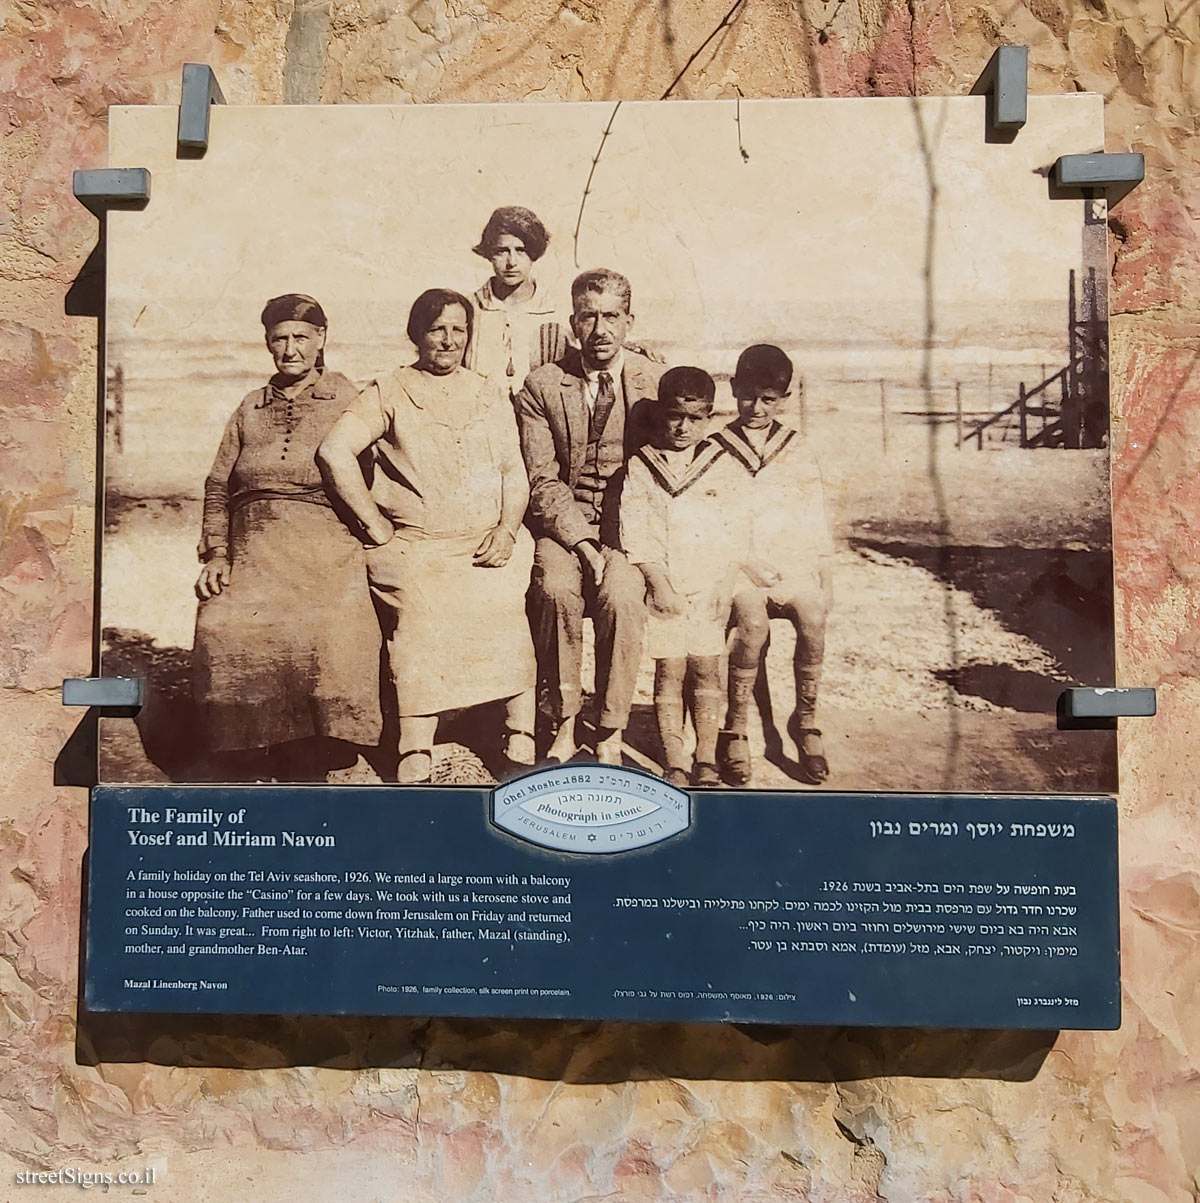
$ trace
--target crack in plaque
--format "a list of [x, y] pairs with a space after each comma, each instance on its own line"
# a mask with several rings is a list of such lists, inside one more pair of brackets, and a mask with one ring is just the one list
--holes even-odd
[[582, 195], [573, 238], [573, 251], [575, 267], [579, 269], [580, 263], [578, 253], [579, 237], [588, 196], [590, 192], [596, 169], [617, 115], [623, 102], [618, 100], [615, 104], [601, 137], [600, 143], [596, 153], [592, 160], [584, 190]]

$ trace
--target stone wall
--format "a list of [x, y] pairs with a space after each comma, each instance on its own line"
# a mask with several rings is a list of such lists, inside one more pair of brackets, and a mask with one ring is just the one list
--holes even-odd
[[[14, 0], [0, 8], [0, 111], [3, 115], [0, 228], [0, 892], [0, 1199], [24, 1197], [13, 1176], [23, 1168], [158, 1169], [147, 1198], [291, 1200], [771, 1200], [1012, 1203], [1172, 1203], [1200, 1198], [1200, 960], [1200, 826], [1196, 797], [1200, 572], [1200, 476], [1192, 460], [1200, 435], [1200, 191], [1197, 187], [1200, 9], [1193, 0], [741, 0], [563, 0], [415, 0]], [[76, 1022], [80, 864], [85, 845], [86, 791], [66, 785], [88, 761], [88, 731], [57, 700], [60, 679], [91, 672], [96, 320], [86, 316], [96, 223], [70, 196], [71, 169], [104, 163], [107, 105], [176, 101], [183, 61], [212, 63], [231, 103], [657, 98], [670, 88], [677, 97], [962, 94], [999, 42], [1029, 44], [1034, 92], [1097, 91], [1106, 97], [1109, 150], [1143, 149], [1149, 179], [1111, 214], [1113, 390], [1120, 680], [1159, 687], [1159, 717], [1122, 728], [1124, 1025], [1118, 1033], [1044, 1035], [800, 1030], [773, 1032], [674, 1026], [236, 1020]]]

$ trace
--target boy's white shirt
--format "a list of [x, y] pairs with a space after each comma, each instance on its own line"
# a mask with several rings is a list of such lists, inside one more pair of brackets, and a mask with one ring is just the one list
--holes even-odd
[[634, 565], [650, 564], [663, 566], [673, 589], [684, 595], [710, 592], [719, 588], [736, 565], [742, 564], [749, 544], [739, 508], [731, 502], [739, 488], [741, 471], [725, 450], [706, 439], [680, 452], [643, 447], [630, 458], [620, 509], [621, 543], [627, 557]]
[[750, 555], [785, 578], [816, 567], [816, 560], [833, 554], [833, 545], [824, 498], [824, 488], [820, 469], [806, 441], [796, 430], [775, 421], [760, 430], [747, 430], [733, 423], [712, 435], [741, 470], [737, 492], [749, 535]]

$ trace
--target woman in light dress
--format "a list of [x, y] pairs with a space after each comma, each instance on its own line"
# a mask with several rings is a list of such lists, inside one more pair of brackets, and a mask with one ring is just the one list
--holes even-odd
[[[509, 398], [461, 363], [472, 334], [472, 306], [460, 293], [434, 288], [418, 297], [409, 315], [408, 334], [418, 350], [417, 362], [368, 385], [336, 423], [316, 454], [329, 488], [360, 525], [365, 541], [368, 576], [381, 618], [399, 711], [399, 782], [428, 782], [439, 713], [501, 699], [505, 701], [505, 754], [512, 767], [533, 763], [535, 660], [524, 604], [532, 565], [533, 541], [522, 524], [530, 490]], [[374, 462], [373, 483], [368, 483], [358, 457], [368, 449]]]

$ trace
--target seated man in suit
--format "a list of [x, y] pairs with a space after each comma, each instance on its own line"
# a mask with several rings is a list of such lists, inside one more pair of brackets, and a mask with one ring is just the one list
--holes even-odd
[[570, 322], [579, 345], [559, 360], [531, 371], [517, 399], [517, 418], [531, 489], [528, 521], [537, 542], [528, 603], [543, 695], [555, 730], [547, 758], [564, 763], [576, 753], [575, 719], [581, 704], [582, 623], [586, 614], [593, 618], [596, 651], [597, 759], [604, 764], [621, 764], [622, 735], [629, 716], [641, 655], [645, 622], [644, 579], [619, 550], [619, 508], [625, 461], [637, 444], [635, 409], [643, 400], [655, 397], [660, 367], [624, 345], [632, 324], [629, 281], [608, 268], [583, 272], [572, 284], [573, 311]]

